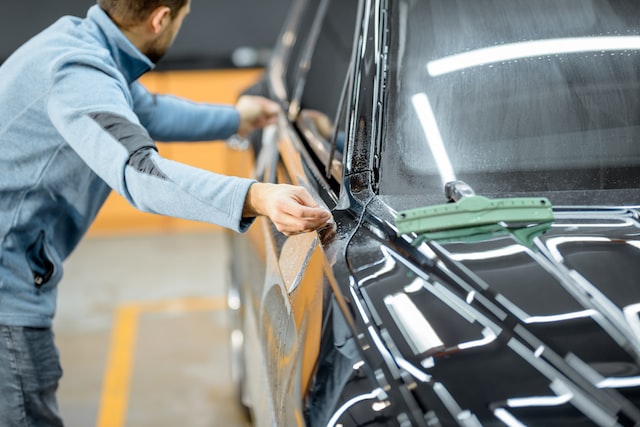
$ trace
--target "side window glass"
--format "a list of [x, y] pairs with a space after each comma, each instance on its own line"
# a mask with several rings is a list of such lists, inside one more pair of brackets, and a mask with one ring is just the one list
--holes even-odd
[[351, 53], [356, 22], [356, 17], [358, 2], [353, 0], [332, 0], [326, 14], [314, 49], [300, 102], [302, 109], [312, 109], [320, 112], [334, 120], [337, 112], [340, 97], [351, 57]]
[[[331, 0], [321, 26], [305, 80], [300, 101], [300, 113], [298, 119], [298, 124], [306, 135], [310, 146], [329, 175], [339, 180], [341, 176], [341, 157], [345, 136], [344, 130], [336, 129], [336, 125], [344, 127], [344, 122], [337, 114], [345, 109], [340, 106], [350, 64], [358, 5], [358, 1]], [[337, 139], [337, 151], [332, 148], [333, 138]], [[331, 162], [329, 160], [332, 152], [335, 154]]]
[[[312, 26], [318, 11], [319, 6], [322, 0], [308, 0], [309, 5], [305, 5], [302, 9], [299, 24], [295, 31], [295, 40], [291, 41], [292, 45], [289, 53], [285, 70], [285, 74], [284, 78], [288, 97], [290, 100], [300, 77], [302, 60], [308, 47], [307, 45], [309, 40], [310, 32], [309, 30]], [[308, 2], [297, 2], [301, 5]]]

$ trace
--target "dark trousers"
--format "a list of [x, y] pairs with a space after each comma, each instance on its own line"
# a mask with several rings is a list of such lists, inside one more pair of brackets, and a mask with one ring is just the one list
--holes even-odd
[[0, 326], [0, 426], [7, 427], [62, 427], [63, 423], [60, 417], [56, 397], [56, 392], [62, 373], [59, 361], [59, 355], [55, 345], [53, 333], [50, 328], [33, 328], [6, 326]]

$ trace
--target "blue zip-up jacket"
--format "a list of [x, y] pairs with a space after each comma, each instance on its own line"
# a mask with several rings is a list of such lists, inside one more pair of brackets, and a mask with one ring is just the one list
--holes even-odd
[[238, 129], [240, 117], [235, 107], [194, 103], [169, 96], [152, 96], [136, 80], [152, 68], [153, 64], [124, 35], [102, 9], [93, 5], [85, 19], [64, 17], [23, 45], [0, 68], [0, 324], [49, 328], [55, 311], [56, 289], [62, 275], [62, 263], [83, 236], [112, 188], [139, 210], [217, 224], [238, 231], [245, 231], [252, 219], [242, 219], [243, 205], [251, 180], [219, 175], [165, 159], [158, 155], [154, 141], [202, 141], [228, 138]]

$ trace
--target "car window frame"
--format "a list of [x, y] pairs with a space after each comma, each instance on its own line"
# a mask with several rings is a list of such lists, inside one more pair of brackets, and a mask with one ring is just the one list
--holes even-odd
[[[287, 80], [290, 73], [297, 74], [300, 62], [293, 57], [295, 47], [300, 43], [306, 44], [311, 33], [305, 33], [300, 30], [304, 26], [306, 14], [311, 6], [307, 6], [308, 0], [295, 0], [292, 5], [292, 9], [280, 34], [267, 70], [267, 74], [271, 90], [271, 95], [279, 101], [285, 112], [288, 111], [291, 98], [291, 94], [289, 89]], [[316, 20], [314, 13], [312, 21]], [[297, 65], [292, 64], [294, 60]], [[304, 39], [300, 36], [306, 36]], [[326, 0], [318, 0], [321, 2]]]
[[[309, 32], [304, 42], [305, 46], [302, 54], [295, 65], [290, 63], [286, 68], [290, 70], [295, 70], [295, 82], [288, 97], [288, 103], [287, 116], [290, 122], [294, 122], [299, 114], [300, 108], [300, 103], [306, 82], [306, 77], [308, 73], [311, 60], [315, 50], [322, 25], [330, 4], [331, 0], [320, 0]], [[297, 38], [302, 32], [300, 28], [304, 22], [300, 22], [296, 34]]]
[[[323, 136], [317, 127], [303, 116], [305, 110], [302, 106], [302, 101], [308, 81], [307, 76], [314, 65], [313, 61], [322, 31], [325, 27], [328, 12], [334, 3], [342, 0], [324, 0], [319, 6], [315, 21], [305, 49], [306, 54], [301, 58], [299, 66], [300, 74], [290, 101], [290, 107], [288, 111], [289, 120], [305, 138], [305, 142], [316, 159], [316, 163], [324, 173], [324, 178], [328, 180], [333, 190], [338, 194], [342, 185], [343, 167], [343, 153], [349, 133], [349, 114], [353, 109], [353, 73], [358, 41], [361, 31], [361, 16], [365, 1], [357, 0], [353, 24], [350, 28], [350, 47], [346, 70], [340, 86], [341, 87], [332, 117], [327, 117], [334, 126], [330, 136]], [[338, 138], [342, 139], [343, 143], [342, 150], [337, 149]]]

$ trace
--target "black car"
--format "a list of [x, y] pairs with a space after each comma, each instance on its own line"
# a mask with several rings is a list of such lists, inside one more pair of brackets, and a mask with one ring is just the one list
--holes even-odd
[[318, 232], [285, 237], [266, 219], [260, 217], [245, 236], [233, 236], [229, 299], [232, 324], [233, 370], [243, 404], [259, 426], [627, 426], [640, 425], [640, 1], [628, 0], [296, 0], [262, 82], [252, 90], [275, 99], [283, 108], [279, 124], [254, 137], [255, 176], [263, 181], [302, 184], [332, 212], [336, 223]]

